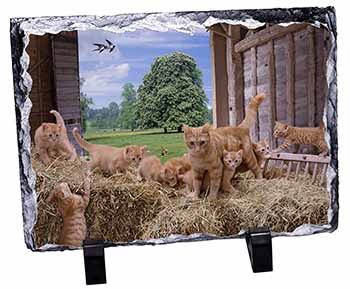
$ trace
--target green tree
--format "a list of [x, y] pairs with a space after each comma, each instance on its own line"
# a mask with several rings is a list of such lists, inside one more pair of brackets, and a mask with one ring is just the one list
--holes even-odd
[[125, 83], [123, 87], [122, 97], [123, 99], [120, 105], [120, 114], [118, 120], [119, 127], [123, 129], [129, 129], [133, 130], [136, 128], [135, 109], [135, 104], [137, 100], [137, 93], [135, 89], [133, 84], [129, 83]]
[[87, 94], [83, 92], [82, 88], [85, 82], [85, 80], [84, 78], [80, 78], [80, 104], [82, 119], [82, 127], [84, 132], [86, 131], [87, 127], [88, 115], [90, 107], [88, 106], [93, 105], [93, 101], [92, 98], [87, 97]]
[[136, 103], [136, 109], [135, 113], [138, 125], [142, 128], [150, 128], [159, 127], [163, 128], [166, 133], [168, 129], [176, 129], [181, 130], [181, 125], [186, 124], [192, 126], [197, 126], [201, 125], [206, 121], [208, 112], [207, 103], [207, 98], [203, 89], [202, 78], [202, 73], [197, 67], [195, 60], [190, 56], [183, 53], [176, 52], [171, 54], [159, 57], [155, 61], [152, 65], [150, 72], [145, 75], [143, 81], [138, 90], [138, 99]]

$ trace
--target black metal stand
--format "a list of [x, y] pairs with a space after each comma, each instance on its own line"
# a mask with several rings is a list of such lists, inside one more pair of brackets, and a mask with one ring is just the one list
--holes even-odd
[[253, 272], [255, 273], [262, 272], [268, 272], [273, 270], [272, 249], [272, 243], [271, 232], [269, 228], [264, 227], [260, 227], [255, 229], [250, 229], [246, 234], [246, 241], [250, 259]]
[[93, 240], [83, 240], [84, 261], [85, 267], [86, 285], [105, 284], [106, 282], [106, 271], [105, 267], [104, 248], [103, 241]]

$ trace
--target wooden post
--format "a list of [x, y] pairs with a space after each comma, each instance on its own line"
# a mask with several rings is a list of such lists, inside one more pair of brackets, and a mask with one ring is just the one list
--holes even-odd
[[232, 126], [236, 126], [238, 125], [236, 117], [236, 109], [235, 100], [234, 85], [233, 64], [233, 42], [231, 38], [232, 32], [232, 25], [228, 25], [228, 27], [227, 32], [229, 37], [227, 38], [226, 43], [226, 50], [227, 56], [226, 54], [227, 62], [227, 67], [228, 89], [228, 93], [229, 119], [229, 125]]
[[212, 31], [210, 31], [210, 41], [211, 55], [212, 79], [212, 101], [213, 121], [213, 125], [215, 129], [217, 127], [217, 123], [216, 104], [216, 80], [215, 73], [216, 75], [215, 64], [215, 53], [214, 36], [214, 32]]
[[[244, 88], [243, 69], [243, 65], [242, 54], [237, 52], [232, 48], [232, 62], [233, 84], [233, 98], [232, 102], [234, 105], [235, 116], [234, 119], [235, 124], [238, 125], [243, 120], [244, 116]], [[241, 29], [242, 29], [240, 25], [231, 26], [231, 38], [233, 48], [241, 39]]]
[[287, 98], [287, 123], [293, 126], [295, 125], [295, 57], [294, 38], [292, 33], [290, 33], [286, 35], [287, 39], [288, 46], [287, 53], [287, 71], [286, 76], [287, 74], [287, 80], [286, 84], [287, 92], [286, 94]]
[[315, 64], [316, 60], [315, 51], [315, 42], [314, 29], [310, 24], [307, 28], [308, 34], [308, 57], [307, 55], [308, 63], [308, 126], [310, 127], [314, 127], [315, 125], [315, 109], [316, 99], [315, 101], [316, 95], [316, 68]]
[[274, 42], [272, 39], [269, 43], [269, 73], [270, 85], [269, 89], [270, 95], [270, 111], [269, 115], [270, 131], [270, 140], [273, 148], [277, 148], [277, 140], [274, 138], [272, 138], [275, 123], [276, 119], [276, 78], [275, 61], [274, 46]]
[[[251, 49], [250, 47], [251, 53], [251, 97], [254, 97], [257, 93], [257, 51], [256, 47], [252, 47]], [[255, 124], [251, 131], [252, 133], [252, 137], [253, 141], [257, 142], [259, 139], [259, 112], [257, 112], [257, 116]]]

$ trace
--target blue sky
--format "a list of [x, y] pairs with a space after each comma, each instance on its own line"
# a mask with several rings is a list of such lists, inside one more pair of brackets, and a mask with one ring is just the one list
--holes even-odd
[[[146, 30], [142, 30], [120, 34], [111, 33], [99, 30], [90, 30], [86, 31], [79, 31], [79, 54], [80, 76], [86, 80], [82, 89], [89, 97], [93, 98], [95, 108], [106, 106], [113, 101], [120, 103], [121, 99], [122, 86], [129, 81], [134, 84], [136, 88], [142, 83], [143, 76], [150, 71], [150, 68], [156, 57], [178, 51], [191, 55], [196, 61], [199, 68], [202, 72], [203, 86], [211, 106], [211, 71], [209, 37], [209, 33], [202, 31], [198, 31], [191, 35], [178, 32], [157, 32]], [[106, 52], [99, 53], [91, 51], [95, 48], [92, 43], [104, 43], [106, 38], [117, 44], [119, 50], [114, 50], [112, 53]]]

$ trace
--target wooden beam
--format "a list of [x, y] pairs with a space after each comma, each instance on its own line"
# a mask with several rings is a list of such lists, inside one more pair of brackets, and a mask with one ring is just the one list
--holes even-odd
[[287, 69], [286, 74], [286, 86], [287, 92], [286, 90], [287, 104], [287, 123], [293, 126], [295, 125], [295, 55], [294, 38], [292, 33], [288, 33], [286, 37], [287, 37], [287, 57], [286, 61], [287, 61], [286, 65]]
[[275, 122], [277, 118], [276, 115], [276, 78], [275, 59], [274, 46], [274, 42], [272, 39], [269, 43], [269, 79], [270, 105], [270, 111], [269, 115], [270, 129], [271, 143], [273, 148], [277, 147], [277, 139], [271, 137], [273, 136]]
[[328, 156], [325, 157], [316, 155], [307, 154], [303, 154], [283, 153], [278, 153], [272, 152], [271, 155], [270, 160], [283, 160], [287, 161], [304, 162], [309, 162], [325, 164], [329, 164], [330, 162], [330, 157]]
[[235, 95], [236, 117], [236, 122], [237, 124], [241, 123], [244, 117], [244, 82], [243, 67], [243, 63], [242, 54], [240, 53], [233, 52], [233, 64], [234, 86]]
[[307, 23], [303, 23], [301, 24], [292, 24], [286, 27], [278, 25], [274, 25], [258, 32], [253, 35], [249, 36], [241, 41], [235, 45], [235, 51], [238, 52], [243, 52], [255, 46], [259, 46], [272, 40], [283, 37], [285, 35], [305, 28], [308, 24]]
[[[238, 125], [236, 122], [236, 109], [235, 100], [234, 85], [233, 64], [233, 42], [231, 38], [231, 37], [228, 37], [226, 43], [226, 49], [227, 67], [228, 89], [228, 95], [229, 117], [229, 124], [230, 126], [234, 126]], [[228, 30], [227, 32], [229, 36], [231, 36], [232, 32], [232, 26], [230, 25], [228, 26]]]
[[[257, 93], [257, 51], [256, 47], [253, 47], [249, 50], [251, 50], [251, 96], [254, 97]], [[258, 113], [260, 112], [257, 112], [257, 116], [255, 124], [252, 130], [251, 129], [252, 134], [252, 138], [254, 142], [257, 142], [259, 139], [259, 117]]]
[[217, 100], [216, 93], [216, 80], [215, 73], [216, 75], [215, 62], [215, 52], [214, 37], [214, 33], [211, 29], [210, 32], [210, 42], [211, 54], [211, 58], [212, 76], [211, 74], [212, 82], [212, 102], [213, 120], [213, 124], [214, 128], [218, 128], [217, 123], [216, 104], [216, 98]]
[[307, 37], [308, 41], [308, 58], [307, 56], [308, 62], [308, 126], [310, 127], [314, 127], [315, 125], [315, 116], [316, 94], [316, 69], [315, 40], [314, 29], [312, 26], [308, 26], [307, 29], [308, 33]]

